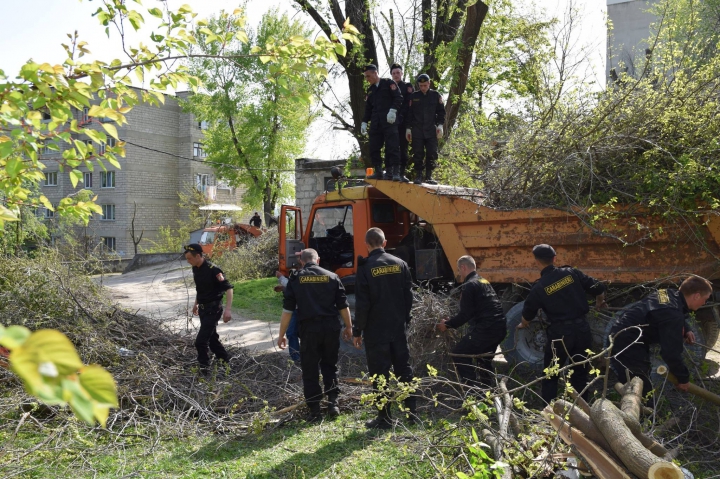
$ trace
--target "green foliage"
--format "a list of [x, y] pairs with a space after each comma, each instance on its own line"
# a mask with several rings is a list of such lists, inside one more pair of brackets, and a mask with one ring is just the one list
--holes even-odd
[[[68, 174], [74, 187], [82, 177], [81, 167], [106, 169], [106, 162], [119, 169], [118, 159], [125, 156], [124, 142], [119, 141], [117, 127], [127, 123], [126, 115], [140, 101], [158, 105], [164, 101], [163, 92], [185, 83], [195, 90], [201, 81], [176, 60], [191, 58], [194, 44], [212, 45], [215, 58], [233, 58], [226, 47], [234, 42], [247, 43], [242, 10], [236, 10], [232, 15], [222, 12], [218, 24], [200, 20], [193, 24], [196, 15], [189, 6], [183, 5], [176, 10], [154, 8], [135, 10], [130, 5], [141, 7], [139, 0], [134, 5], [124, 0], [106, 0], [94, 14], [109, 36], [111, 27], [117, 30], [129, 59], [87, 62], [82, 58], [89, 52], [88, 45], [75, 34], [64, 47], [67, 57], [61, 65], [29, 62], [22, 67], [16, 80], [12, 80], [0, 69], [0, 194], [4, 202], [0, 206], [0, 223], [18, 220], [18, 208], [24, 205], [42, 205], [62, 215], [73, 216], [86, 223], [93, 212], [101, 212], [94, 201], [81, 201], [76, 198], [66, 197], [55, 208], [45, 196], [32, 197], [32, 188], [43, 180], [45, 167], [39, 156], [43, 147], [62, 154], [58, 161], [60, 171]], [[295, 36], [276, 40], [268, 37], [266, 44], [257, 45], [247, 54], [269, 64], [270, 81], [279, 86], [277, 91], [284, 91], [286, 83], [302, 75], [324, 75], [326, 70], [314, 65], [324, 61], [333, 62], [345, 51], [329, 39], [322, 38], [314, 42]], [[161, 23], [145, 41], [135, 46], [129, 45], [124, 31], [143, 29], [146, 15], [161, 19]], [[75, 117], [75, 111], [89, 108], [89, 116], [106, 118], [111, 121], [101, 123], [102, 130], [93, 128], [90, 123], [80, 123]], [[146, 90], [136, 90], [131, 87], [130, 74], [150, 87]], [[99, 149], [100, 143], [107, 143], [108, 135], [118, 140], [116, 146]], [[353, 36], [354, 27], [347, 24], [344, 35]], [[89, 146], [79, 137], [88, 137], [96, 146]], [[307, 96], [299, 95], [298, 101], [308, 101]]]
[[461, 479], [482, 479], [501, 478], [503, 473], [503, 467], [507, 467], [507, 464], [495, 461], [482, 449], [489, 449], [490, 446], [480, 441], [474, 428], [471, 431], [473, 441], [466, 444], [468, 455], [469, 464], [474, 474], [470, 475], [460, 472], [456, 472], [457, 476]]
[[250, 280], [234, 283], [233, 309], [239, 312], [242, 317], [257, 320], [273, 322], [278, 322], [282, 313], [282, 305], [283, 297], [282, 293], [275, 292], [273, 288], [279, 284], [276, 277]]
[[[251, 57], [250, 53], [259, 51], [260, 46], [281, 42], [289, 47], [287, 54], [297, 55], [311, 44], [304, 38], [311, 35], [312, 31], [299, 22], [274, 10], [264, 15], [257, 32], [248, 31], [248, 42], [231, 42], [226, 48], [239, 58], [231, 63], [213, 59], [199, 59], [191, 62], [191, 71], [204, 81], [203, 92], [190, 97], [184, 106], [199, 119], [207, 121], [209, 126], [204, 135], [204, 148], [208, 155], [207, 162], [211, 164], [219, 176], [227, 180], [234, 186], [245, 186], [244, 202], [254, 209], [262, 206], [267, 215], [272, 213], [278, 200], [292, 197], [294, 161], [304, 151], [307, 129], [316, 115], [309, 106], [314, 88], [327, 74], [325, 61], [335, 59], [318, 56], [313, 65], [295, 65], [290, 77], [287, 70], [269, 62], [270, 56]], [[210, 28], [218, 29], [227, 23], [227, 18], [222, 15], [209, 21]], [[212, 53], [216, 46], [200, 42], [199, 49], [204, 54]]]
[[118, 406], [116, 387], [112, 376], [100, 366], [84, 366], [73, 345], [66, 336], [55, 330], [44, 329], [33, 332], [22, 326], [13, 326], [5, 327], [0, 324], [0, 345], [8, 349], [11, 369], [22, 379], [27, 391], [47, 404], [56, 405], [69, 404], [76, 416], [91, 425], [97, 420], [104, 428], [109, 414], [109, 408]]
[[230, 282], [242, 281], [273, 277], [278, 268], [279, 246], [279, 234], [276, 228], [265, 230], [261, 236], [250, 238], [235, 249], [218, 256], [214, 256], [212, 260], [222, 268]]

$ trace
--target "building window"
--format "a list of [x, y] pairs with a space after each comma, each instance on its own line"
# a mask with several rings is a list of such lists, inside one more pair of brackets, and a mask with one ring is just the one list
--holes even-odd
[[55, 212], [52, 210], [47, 208], [43, 208], [44, 212], [43, 216], [44, 216], [45, 219], [50, 219], [54, 218]]
[[101, 172], [101, 188], [115, 188], [115, 171], [107, 171], [105, 172]]
[[90, 120], [89, 112], [89, 108], [88, 107], [84, 107], [82, 112], [81, 119], [81, 123], [88, 123]]
[[115, 147], [116, 145], [116, 140], [114, 137], [110, 136], [108, 136], [107, 139], [107, 146], [111, 147]]
[[217, 189], [230, 190], [231, 188], [228, 180], [220, 179], [218, 179], [217, 182]]
[[92, 172], [86, 172], [85, 171], [83, 180], [84, 182], [84, 188], [92, 188]]
[[58, 173], [56, 172], [49, 172], [45, 173], [45, 181], [44, 185], [47, 186], [58, 186]]
[[116, 238], [114, 237], [101, 237], [103, 246], [105, 250], [114, 252], [116, 249]]
[[101, 205], [102, 209], [102, 218], [100, 218], [104, 221], [108, 221], [115, 220], [115, 205], [105, 204], [107, 205]]
[[107, 137], [107, 142], [101, 142], [99, 148], [99, 154], [105, 154], [106, 151], [106, 147], [115, 147], [116, 145], [116, 140], [112, 137]]
[[208, 175], [206, 174], [197, 174], [196, 177], [196, 187], [198, 191], [205, 193], [206, 190], [208, 185]]
[[200, 157], [202, 158], [207, 157], [207, 153], [203, 150], [203, 144], [201, 143], [196, 142], [194, 143], [193, 144], [193, 156], [196, 157]]
[[206, 121], [199, 121], [198, 124], [198, 128], [201, 130], [207, 130], [208, 128], [208, 122]]

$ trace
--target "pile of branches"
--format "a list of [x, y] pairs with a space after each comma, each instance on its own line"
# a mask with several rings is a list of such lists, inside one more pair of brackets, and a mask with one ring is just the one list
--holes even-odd
[[232, 282], [264, 278], [272, 276], [278, 268], [279, 246], [279, 233], [277, 228], [270, 228], [257, 237], [251, 237], [233, 250], [225, 252], [220, 255], [214, 255], [212, 259], [225, 273], [228, 279]]

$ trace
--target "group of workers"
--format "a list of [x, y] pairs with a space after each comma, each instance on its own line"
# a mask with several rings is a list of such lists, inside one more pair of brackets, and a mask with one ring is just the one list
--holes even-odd
[[[433, 172], [437, 166], [438, 150], [438, 139], [443, 137], [445, 118], [444, 98], [435, 90], [430, 89], [430, 77], [426, 74], [422, 74], [417, 77], [418, 92], [414, 89], [413, 85], [402, 81], [403, 69], [398, 63], [391, 65], [391, 79], [380, 78], [376, 65], [371, 64], [365, 67], [364, 76], [370, 86], [367, 92], [365, 111], [361, 126], [361, 135], [369, 135], [369, 149], [374, 172], [368, 179], [387, 179], [406, 183], [410, 181], [405, 175], [408, 164], [408, 144], [412, 146], [415, 175], [413, 182], [417, 184], [438, 184], [433, 178]], [[385, 171], [383, 171], [383, 146], [385, 161]]]
[[[365, 242], [370, 255], [358, 258], [355, 291], [356, 298], [355, 317], [353, 322], [344, 286], [337, 274], [321, 267], [317, 251], [308, 247], [300, 253], [299, 266], [288, 278], [282, 278], [283, 306], [278, 343], [279, 349], [285, 349], [290, 341], [292, 358], [301, 366], [304, 397], [309, 410], [309, 421], [322, 420], [321, 401], [327, 396], [327, 416], [332, 417], [339, 415], [338, 361], [341, 336], [359, 349], [365, 346], [368, 372], [376, 389], [389, 378], [391, 369], [400, 383], [410, 383], [413, 377], [406, 331], [411, 319], [413, 301], [411, 271], [404, 261], [385, 251], [386, 241], [383, 230], [373, 227], [366, 232]], [[568, 366], [573, 372], [567, 376], [573, 389], [587, 400], [589, 386], [591, 331], [586, 317], [590, 310], [588, 295], [594, 297], [596, 309], [605, 309], [605, 284], [572, 267], [555, 265], [556, 252], [549, 244], [539, 244], [531, 250], [541, 275], [527, 295], [518, 329], [524, 329], [543, 310], [547, 336], [543, 368]], [[645, 397], [651, 390], [649, 345], [659, 343], [662, 357], [678, 380], [677, 389], [688, 391], [689, 373], [682, 359], [683, 343], [693, 344], [695, 337], [685, 318], [690, 311], [695, 311], [706, 303], [712, 294], [712, 284], [703, 277], [689, 276], [678, 289], [660, 289], [622, 311], [610, 332], [614, 346], [611, 356], [611, 366], [623, 383], [627, 375], [642, 378]], [[441, 332], [468, 324], [465, 336], [456, 344], [452, 354], [459, 380], [470, 391], [493, 387], [492, 359], [507, 333], [507, 324], [501, 303], [491, 284], [479, 275], [473, 257], [463, 255], [457, 262], [461, 292], [458, 314], [437, 324], [436, 329]], [[192, 244], [185, 247], [185, 258], [191, 264], [197, 292], [193, 313], [201, 318], [196, 344], [201, 371], [210, 367], [208, 347], [221, 362], [230, 358], [219, 340], [216, 328], [218, 320], [229, 321], [233, 289], [221, 270], [204, 259], [200, 245]], [[541, 386], [541, 398], [548, 403], [557, 397], [559, 374], [549, 368]], [[365, 424], [368, 428], [387, 429], [393, 425], [389, 402], [381, 401], [377, 417]], [[403, 411], [411, 422], [417, 420], [417, 398], [411, 394], [404, 401]], [[222, 306], [223, 294], [227, 294], [225, 311]], [[292, 323], [296, 331], [293, 335], [289, 329]], [[323, 388], [319, 383], [322, 372]]]

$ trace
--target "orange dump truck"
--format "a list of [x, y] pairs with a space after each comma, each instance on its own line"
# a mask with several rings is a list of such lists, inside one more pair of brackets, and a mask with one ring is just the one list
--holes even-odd
[[199, 242], [206, 256], [211, 257], [215, 254], [221, 254], [225, 251], [230, 251], [251, 238], [261, 236], [262, 230], [248, 224], [237, 223], [232, 225], [219, 224], [214, 226], [210, 226], [203, 229]]
[[[508, 326], [512, 336], [522, 308], [523, 293], [540, 276], [530, 250], [537, 243], [551, 244], [557, 251], [559, 263], [574, 265], [589, 275], [616, 285], [631, 285], [658, 281], [669, 277], [691, 273], [701, 275], [718, 283], [720, 279], [720, 216], [709, 214], [706, 222], [695, 227], [683, 226], [637, 212], [616, 212], [613, 219], [598, 220], [591, 229], [578, 215], [551, 208], [503, 210], [483, 206], [483, 194], [477, 190], [439, 185], [418, 185], [380, 180], [368, 180], [356, 186], [346, 187], [319, 195], [313, 203], [306, 229], [299, 208], [283, 205], [280, 218], [280, 269], [286, 273], [295, 266], [294, 252], [310, 246], [318, 251], [323, 266], [336, 272], [348, 287], [353, 287], [358, 255], [368, 255], [363, 236], [369, 227], [380, 227], [385, 233], [389, 251], [408, 262], [418, 282], [438, 283], [453, 281], [455, 261], [462, 255], [470, 254], [475, 258], [479, 273], [491, 282], [508, 307]], [[513, 359], [541, 365], [545, 331], [539, 326], [520, 331]], [[717, 338], [720, 321], [719, 297], [714, 297], [715, 301], [697, 312], [706, 341], [712, 345]], [[600, 324], [594, 327], [600, 341], [606, 326]], [[516, 338], [509, 337], [503, 349], [512, 349]]]

